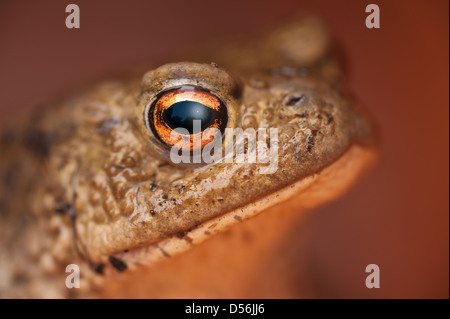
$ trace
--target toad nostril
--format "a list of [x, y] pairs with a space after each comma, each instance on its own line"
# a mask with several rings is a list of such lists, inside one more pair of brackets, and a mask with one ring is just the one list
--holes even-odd
[[301, 106], [305, 104], [307, 99], [306, 95], [302, 93], [303, 94], [295, 94], [286, 98], [285, 105], [288, 106], [293, 107], [297, 107]]

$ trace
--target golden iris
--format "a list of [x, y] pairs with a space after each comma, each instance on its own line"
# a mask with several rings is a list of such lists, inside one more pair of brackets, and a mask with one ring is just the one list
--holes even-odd
[[[212, 141], [219, 132], [223, 133], [228, 121], [227, 109], [220, 99], [209, 91], [193, 86], [185, 86], [168, 90], [161, 93], [150, 108], [148, 115], [148, 122], [151, 129], [155, 136], [166, 145], [170, 147], [178, 143], [189, 143], [190, 150], [193, 151], [200, 147], [201, 149]], [[183, 129], [183, 134], [172, 134], [177, 128]]]

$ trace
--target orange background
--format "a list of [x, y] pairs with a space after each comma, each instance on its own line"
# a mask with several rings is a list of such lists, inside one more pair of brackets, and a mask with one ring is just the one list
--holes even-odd
[[[320, 297], [449, 297], [449, 121], [449, 41], [449, 1], [300, 1], [296, 0], [258, 1], [158, 1], [91, 1], [85, 0], [47, 1], [1, 1], [0, 6], [0, 114], [19, 107], [43, 103], [103, 76], [120, 72], [138, 64], [166, 60], [168, 56], [175, 56], [186, 46], [191, 47], [217, 36], [243, 33], [254, 34], [298, 12], [309, 11], [323, 17], [346, 54], [349, 86], [361, 103], [371, 110], [379, 124], [382, 136], [380, 160], [374, 171], [342, 198], [317, 210], [306, 219], [307, 243], [301, 254], [310, 266], [309, 275]], [[68, 30], [65, 26], [65, 6], [70, 3], [79, 4], [81, 11], [81, 30]], [[368, 30], [365, 26], [365, 6], [370, 3], [378, 3], [381, 13], [381, 29]], [[381, 288], [369, 290], [364, 285], [366, 264], [377, 263], [381, 269]]]

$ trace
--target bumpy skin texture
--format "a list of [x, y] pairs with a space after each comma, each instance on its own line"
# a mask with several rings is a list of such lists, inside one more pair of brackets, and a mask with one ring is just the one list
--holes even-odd
[[[336, 161], [354, 144], [370, 144], [372, 132], [367, 120], [344, 95], [339, 85], [340, 75], [337, 65], [328, 52], [328, 36], [319, 21], [309, 18], [304, 18], [275, 31], [265, 38], [246, 45], [224, 47], [196, 62], [215, 61], [211, 63], [182, 62], [161, 66], [139, 78], [101, 83], [88, 91], [74, 96], [58, 104], [30, 112], [30, 117], [17, 125], [2, 124], [0, 174], [0, 297], [69, 297], [79, 291], [66, 289], [64, 284], [65, 264], [76, 263], [83, 267], [84, 290], [101, 289], [101, 279], [112, 270], [123, 271], [128, 265], [117, 256], [151, 246], [164, 258], [171, 254], [157, 245], [160, 241], [171, 239], [183, 239], [191, 245], [195, 237], [188, 234], [203, 223], [261, 199], [322, 170]], [[273, 174], [260, 174], [260, 168], [268, 164], [224, 163], [200, 167], [171, 164], [167, 151], [145, 126], [144, 116], [146, 108], [161, 91], [179, 85], [195, 85], [209, 89], [226, 104], [229, 118], [228, 127], [278, 128], [278, 170]]]

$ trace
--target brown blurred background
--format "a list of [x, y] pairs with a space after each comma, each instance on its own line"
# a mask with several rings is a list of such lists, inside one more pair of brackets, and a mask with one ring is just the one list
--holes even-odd
[[[0, 1], [0, 114], [28, 105], [40, 105], [103, 76], [119, 73], [137, 65], [163, 61], [187, 47], [191, 47], [217, 36], [241, 34], [255, 34], [298, 12], [308, 11], [320, 16], [328, 23], [334, 36], [343, 48], [347, 59], [349, 87], [359, 101], [370, 109], [380, 126], [383, 141], [380, 160], [374, 171], [343, 197], [309, 215], [304, 226], [307, 230], [307, 249], [301, 253], [310, 266], [309, 275], [319, 297], [449, 298], [449, 121], [449, 39], [449, 1], [313, 1], [285, 0], [269, 1], [123, 1], [90, 1], [86, 0], [46, 1]], [[381, 269], [381, 288], [369, 290], [364, 285], [365, 265], [377, 263]], [[65, 6], [70, 3], [79, 4], [81, 11], [81, 29], [65, 29]], [[366, 29], [365, 24], [365, 6], [370, 3], [378, 3], [381, 13], [381, 29]]]

